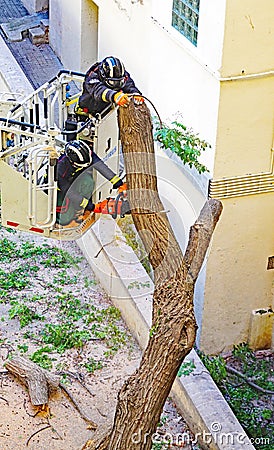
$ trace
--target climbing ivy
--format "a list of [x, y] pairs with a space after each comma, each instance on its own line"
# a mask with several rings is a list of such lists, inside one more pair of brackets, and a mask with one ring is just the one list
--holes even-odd
[[196, 134], [193, 131], [177, 121], [173, 121], [170, 126], [156, 122], [156, 125], [154, 135], [155, 139], [160, 142], [165, 149], [169, 149], [180, 157], [184, 164], [188, 164], [191, 168], [195, 167], [199, 173], [202, 173], [208, 171], [207, 167], [199, 162], [198, 159], [205, 150], [211, 148], [210, 144], [203, 140]]

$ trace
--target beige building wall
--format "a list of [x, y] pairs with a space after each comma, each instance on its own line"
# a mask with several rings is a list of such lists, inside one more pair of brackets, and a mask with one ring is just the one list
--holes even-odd
[[[207, 265], [203, 315], [200, 343], [201, 349], [212, 354], [231, 348], [233, 344], [253, 339], [249, 334], [252, 314], [252, 310], [273, 308], [272, 288], [274, 277], [274, 270], [267, 270], [268, 258], [274, 255], [274, 185], [273, 162], [273, 110], [274, 88], [273, 56], [274, 40], [274, 5], [272, 0], [265, 0], [261, 2], [254, 0], [227, 0], [227, 7], [222, 66], [221, 73], [219, 110], [213, 179], [218, 180], [224, 194], [220, 196], [223, 203], [224, 210], [213, 239]], [[230, 185], [226, 184], [225, 177], [230, 177]], [[269, 344], [269, 336], [265, 336], [265, 342]]]

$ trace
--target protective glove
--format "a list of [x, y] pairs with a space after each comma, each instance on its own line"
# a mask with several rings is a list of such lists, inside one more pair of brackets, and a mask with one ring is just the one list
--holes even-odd
[[90, 212], [94, 210], [95, 205], [90, 198], [85, 208], [85, 211], [90, 211]]
[[127, 183], [123, 183], [118, 189], [118, 192], [121, 193], [127, 191]]
[[104, 200], [100, 202], [95, 204], [94, 207], [93, 212], [96, 213], [102, 213], [103, 209], [105, 208], [108, 202], [107, 198], [106, 200]]
[[123, 185], [123, 181], [117, 176], [119, 175], [116, 175], [109, 181], [113, 184], [113, 188], [116, 189]]
[[133, 100], [135, 105], [139, 105], [143, 103], [144, 103], [144, 98], [140, 95], [134, 95]]
[[117, 92], [114, 96], [114, 101], [118, 106], [127, 107], [130, 101], [130, 99], [127, 94], [125, 94], [122, 92]]

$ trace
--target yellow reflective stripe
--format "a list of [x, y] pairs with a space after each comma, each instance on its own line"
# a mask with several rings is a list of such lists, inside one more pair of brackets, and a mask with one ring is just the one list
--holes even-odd
[[109, 89], [105, 89], [102, 95], [102, 100], [106, 102], [108, 101], [106, 98], [107, 93], [111, 90]]
[[84, 208], [86, 207], [88, 203], [88, 199], [84, 198], [83, 199], [80, 205], [80, 206]]
[[114, 184], [120, 180], [120, 179], [118, 175], [116, 175], [109, 181], [113, 184]]

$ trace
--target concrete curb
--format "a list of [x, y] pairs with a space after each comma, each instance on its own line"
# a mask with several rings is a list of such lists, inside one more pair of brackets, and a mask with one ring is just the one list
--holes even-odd
[[[93, 228], [81, 238], [77, 242], [95, 274], [103, 287], [111, 298], [115, 306], [119, 308], [125, 321], [142, 349], [146, 346], [149, 334], [153, 289], [153, 283], [133, 251], [126, 243], [119, 228], [111, 218], [104, 217], [94, 224]], [[202, 363], [196, 352], [193, 349], [185, 360], [194, 362], [195, 369], [190, 375], [177, 378], [173, 386], [171, 394], [178, 408], [196, 437], [203, 449], [225, 450], [254, 449], [253, 445], [212, 379], [209, 373]]]

